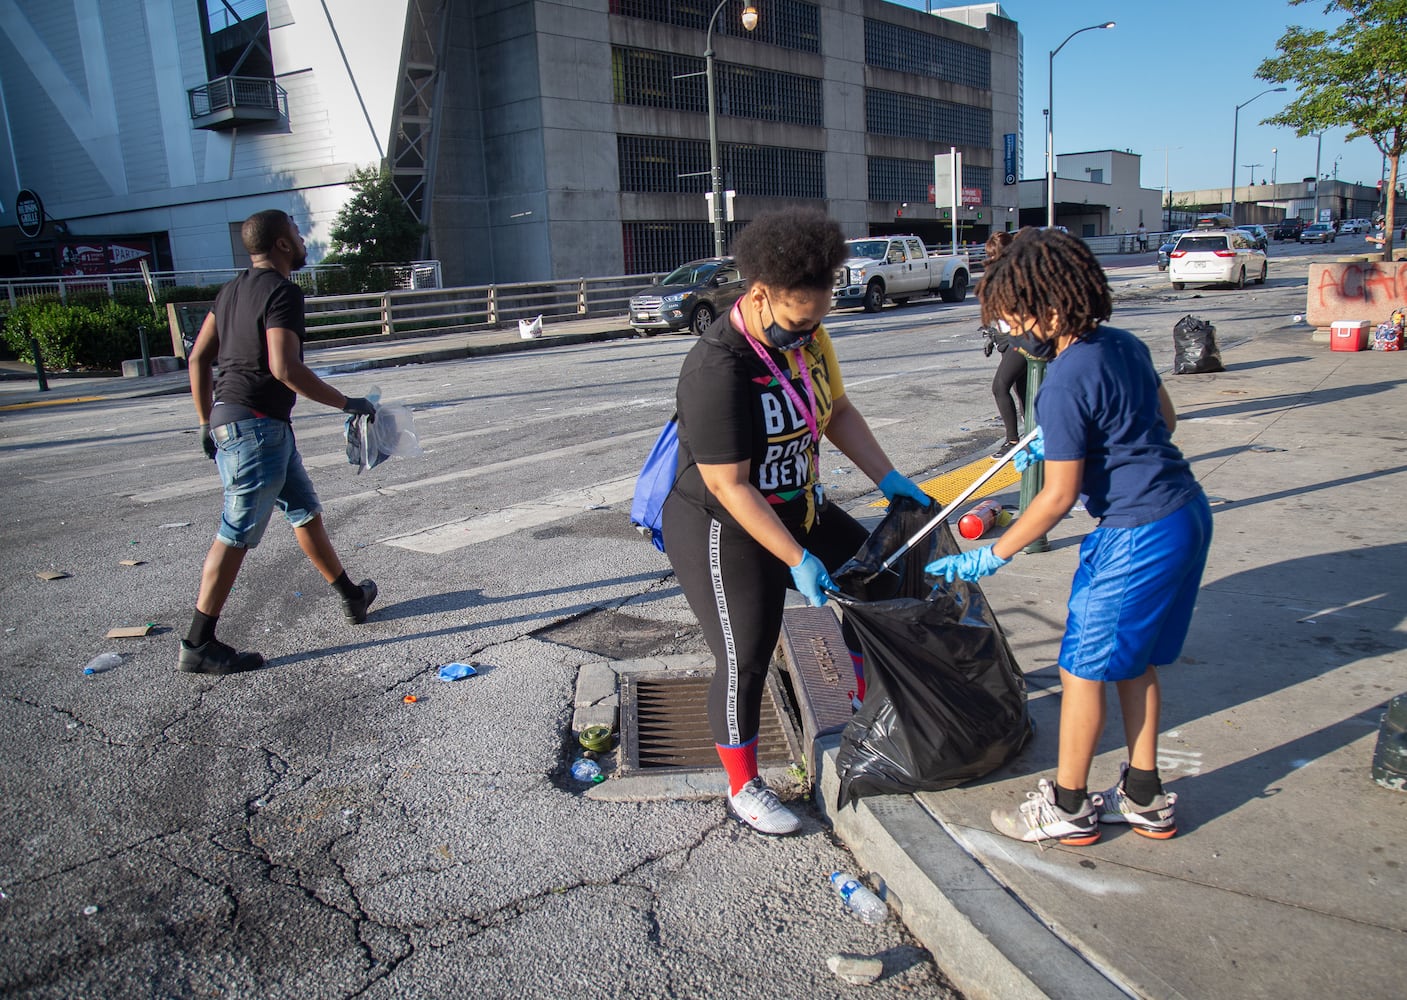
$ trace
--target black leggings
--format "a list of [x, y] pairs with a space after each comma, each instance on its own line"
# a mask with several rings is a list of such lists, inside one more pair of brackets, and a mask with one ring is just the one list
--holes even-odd
[[[779, 637], [786, 591], [793, 584], [789, 568], [740, 529], [720, 522], [676, 493], [667, 500], [662, 514], [666, 551], [687, 601], [699, 621], [716, 664], [709, 697], [710, 724], [715, 743], [737, 746], [758, 734], [763, 681]], [[869, 533], [856, 520], [833, 504], [824, 505], [809, 533], [793, 532], [798, 541], [832, 572], [845, 563], [865, 541]], [[858, 639], [847, 624], [841, 623], [848, 649], [859, 652]]]
[[[1009, 347], [1002, 354], [992, 385], [992, 390], [1000, 416], [1003, 422], [1007, 442], [1017, 442], [1021, 436], [1019, 432], [1020, 418], [1025, 414], [1027, 403], [1027, 368], [1025, 356], [1013, 347]], [[1019, 414], [1012, 397], [1013, 390], [1020, 409]]]

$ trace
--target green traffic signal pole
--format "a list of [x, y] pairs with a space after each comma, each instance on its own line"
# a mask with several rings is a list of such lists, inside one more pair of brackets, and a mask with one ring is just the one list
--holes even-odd
[[[1029, 433], [1036, 425], [1035, 401], [1045, 374], [1046, 362], [1027, 358], [1026, 411], [1024, 433]], [[1020, 512], [1024, 513], [1031, 502], [1043, 487], [1043, 462], [1031, 462], [1022, 474], [1020, 494]], [[1047, 537], [1043, 535], [1026, 546], [1022, 551], [1028, 554], [1049, 552], [1050, 544]]]

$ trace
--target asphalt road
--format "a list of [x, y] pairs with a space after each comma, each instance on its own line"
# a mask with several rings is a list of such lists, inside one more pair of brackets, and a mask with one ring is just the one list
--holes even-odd
[[[30, 410], [0, 415], [0, 730], [7, 765], [0, 774], [0, 992], [24, 996], [282, 997], [509, 996], [841, 997], [853, 990], [828, 973], [825, 957], [842, 952], [882, 956], [886, 973], [871, 995], [950, 997], [940, 971], [897, 923], [867, 928], [844, 912], [825, 879], [853, 862], [811, 813], [801, 837], [770, 841], [726, 822], [719, 802], [599, 803], [582, 798], [565, 772], [573, 685], [580, 664], [605, 657], [702, 649], [666, 561], [627, 525], [628, 494], [640, 462], [672, 408], [673, 379], [693, 339], [671, 335], [339, 376], [339, 388], [411, 404], [424, 452], [357, 476], [342, 456], [341, 415], [301, 401], [294, 421], [304, 459], [321, 493], [331, 534], [354, 579], [375, 577], [382, 593], [366, 626], [345, 624], [338, 603], [277, 519], [247, 562], [220, 624], [221, 638], [269, 657], [264, 671], [218, 680], [175, 673], [176, 641], [187, 627], [201, 563], [219, 517], [219, 478], [198, 450], [188, 398], [166, 397]], [[988, 388], [995, 360], [982, 357], [974, 301], [837, 314], [830, 323], [850, 393], [901, 470], [916, 477], [991, 447], [1002, 437]], [[1284, 326], [1303, 310], [1306, 260], [1346, 252], [1274, 245], [1267, 287], [1173, 291], [1151, 265], [1115, 271], [1116, 323], [1146, 337], [1162, 370], [1171, 367], [1171, 325], [1188, 311], [1213, 321], [1224, 344]], [[822, 458], [826, 482], [843, 501], [864, 497], [873, 487], [833, 449]], [[435, 678], [441, 663], [473, 660], [481, 674], [450, 685]], [[83, 664], [105, 650], [124, 654], [120, 667], [85, 678]], [[109, 627], [155, 623], [147, 638], [105, 640]], [[569, 644], [552, 640], [562, 622], [574, 624]]]

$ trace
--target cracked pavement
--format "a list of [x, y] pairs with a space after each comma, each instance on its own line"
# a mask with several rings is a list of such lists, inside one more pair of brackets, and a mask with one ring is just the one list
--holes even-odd
[[[565, 770], [575, 672], [602, 655], [547, 640], [551, 626], [607, 608], [673, 626], [658, 653], [697, 648], [697, 630], [662, 558], [628, 526], [623, 508], [565, 510], [560, 520], [433, 555], [381, 541], [409, 530], [508, 511], [518, 502], [632, 474], [648, 441], [562, 459], [562, 449], [655, 427], [668, 417], [673, 376], [691, 341], [683, 337], [593, 345], [377, 372], [385, 398], [412, 403], [426, 457], [390, 463], [360, 477], [338, 462], [342, 416], [301, 401], [293, 423], [326, 509], [330, 533], [353, 578], [375, 577], [382, 592], [366, 626], [350, 626], [276, 514], [263, 543], [247, 560], [218, 630], [223, 640], [266, 654], [265, 670], [220, 679], [177, 674], [174, 659], [219, 510], [218, 480], [193, 439], [188, 398], [120, 400], [0, 415], [0, 739], [7, 750], [0, 776], [0, 993], [26, 997], [739, 997], [842, 997], [854, 991], [826, 970], [826, 957], [843, 952], [882, 957], [886, 974], [867, 991], [876, 996], [952, 997], [939, 971], [898, 921], [870, 928], [845, 912], [825, 878], [855, 863], [803, 802], [804, 833], [776, 841], [726, 822], [720, 801], [595, 802], [582, 797]], [[479, 664], [479, 675], [453, 684], [436, 679], [438, 665], [456, 660]], [[124, 653], [120, 667], [85, 678], [82, 665], [104, 650]], [[939, 456], [917, 438], [894, 449], [913, 468]], [[155, 622], [144, 639], [104, 640], [110, 626]], [[349, 391], [366, 392], [370, 375], [336, 378]], [[472, 468], [473, 480], [420, 484]], [[45, 568], [63, 568], [69, 579], [38, 581]], [[136, 497], [170, 485], [160, 501]]]

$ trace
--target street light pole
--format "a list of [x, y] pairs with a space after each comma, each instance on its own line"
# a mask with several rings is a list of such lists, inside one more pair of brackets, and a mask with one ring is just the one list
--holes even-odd
[[1317, 136], [1316, 159], [1316, 164], [1314, 177], [1315, 181], [1315, 200], [1313, 214], [1311, 219], [1311, 223], [1318, 221], [1319, 215], [1319, 201], [1321, 177], [1320, 173], [1322, 149], [1322, 138], [1324, 133], [1321, 131]]
[[[714, 250], [714, 257], [724, 257], [725, 244], [723, 232], [725, 215], [717, 125], [717, 112], [712, 33], [720, 13], [731, 0], [720, 0], [711, 17], [707, 27], [705, 51], [708, 123], [710, 151], [710, 173], [712, 197], [711, 215]], [[758, 10], [749, 0], [744, 7], [741, 19], [744, 28], [749, 31], [754, 29], [758, 21]]]
[[1229, 214], [1233, 227], [1236, 223], [1236, 181], [1237, 159], [1237, 145], [1239, 125], [1239, 110], [1265, 94], [1273, 92], [1283, 92], [1288, 89], [1282, 86], [1265, 90], [1244, 102], [1236, 106], [1233, 121], [1233, 165], [1232, 180], [1229, 195]]
[[1086, 31], [1115, 28], [1116, 21], [1109, 22], [1089, 26], [1076, 30], [1069, 35], [1049, 54], [1048, 65], [1048, 101], [1046, 121], [1047, 131], [1047, 226], [1053, 227], [1055, 223], [1055, 158], [1053, 138], [1053, 61], [1058, 52], [1075, 36]]
[[1278, 147], [1272, 147], [1273, 160], [1272, 165], [1271, 185], [1274, 186], [1277, 184], [1278, 155]]

